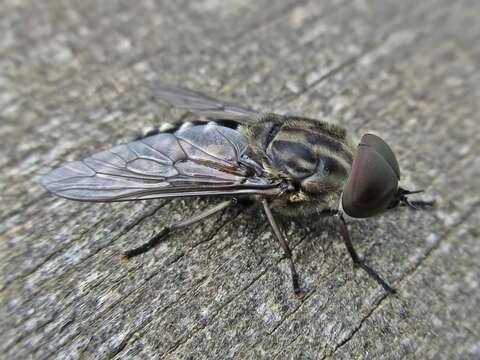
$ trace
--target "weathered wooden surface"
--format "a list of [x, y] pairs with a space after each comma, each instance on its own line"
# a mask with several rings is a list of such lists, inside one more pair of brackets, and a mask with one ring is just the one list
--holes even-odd
[[[480, 248], [478, 228], [480, 221], [480, 41], [480, 2], [440, 0], [414, 1], [281, 0], [194, 1], [52, 1], [44, 2], [5, 0], [0, 5], [0, 146], [1, 152], [0, 255], [0, 357], [5, 359], [90, 358], [253, 358], [478, 358], [480, 354]], [[143, 85], [152, 78], [177, 83], [253, 106], [340, 121], [357, 135], [372, 129], [382, 134], [398, 153], [405, 185], [425, 189], [440, 201], [435, 211], [417, 212], [402, 209], [372, 220], [350, 224], [358, 251], [400, 290], [397, 296], [388, 295], [362, 272], [355, 272], [335, 228], [327, 223], [317, 225], [311, 230], [292, 224], [290, 236], [301, 277], [309, 292], [302, 303], [291, 294], [287, 264], [263, 218], [255, 208], [244, 213], [231, 209], [192, 230], [179, 233], [151, 252], [124, 264], [115, 255], [151, 236], [165, 224], [208, 207], [213, 201], [195, 199], [116, 204], [81, 204], [48, 196], [37, 182], [40, 176], [57, 164], [133, 138], [144, 127], [180, 117], [153, 99]]]

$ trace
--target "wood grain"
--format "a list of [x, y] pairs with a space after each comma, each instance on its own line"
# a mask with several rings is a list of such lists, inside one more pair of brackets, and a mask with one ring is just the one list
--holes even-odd
[[[220, 1], [57, 1], [41, 2], [5, 0], [0, 6], [0, 189], [2, 196], [0, 206], [0, 359], [90, 358], [95, 359], [156, 358], [273, 358], [330, 359], [476, 358], [480, 356], [479, 234], [480, 180], [480, 27], [478, 2], [437, 0], [418, 1], [270, 0]], [[358, 251], [400, 291], [396, 296], [388, 295], [362, 272], [355, 271], [335, 227], [329, 222], [289, 224], [289, 237], [303, 282], [309, 291], [304, 301], [297, 301], [290, 288], [288, 266], [259, 209], [228, 210], [187, 231], [181, 231], [153, 251], [124, 263], [116, 258], [121, 251], [140, 244], [170, 222], [204, 210], [217, 199], [160, 200], [117, 204], [84, 204], [51, 197], [38, 185], [38, 179], [56, 165], [132, 139], [146, 127], [179, 120], [182, 115], [157, 102], [144, 86], [149, 79], [178, 84], [261, 109], [300, 114], [335, 121], [347, 127], [357, 138], [368, 130], [381, 134], [398, 154], [404, 186], [424, 189], [439, 201], [435, 210], [423, 212], [399, 209], [372, 220], [351, 222], [350, 230]]]

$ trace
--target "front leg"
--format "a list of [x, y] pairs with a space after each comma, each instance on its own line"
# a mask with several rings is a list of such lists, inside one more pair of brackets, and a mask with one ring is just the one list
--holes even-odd
[[279, 242], [283, 250], [286, 257], [289, 261], [293, 289], [296, 296], [301, 300], [305, 295], [305, 290], [301, 289], [299, 283], [299, 277], [294, 264], [293, 259], [292, 253], [289, 247], [286, 237], [280, 229], [273, 215], [266, 199], [262, 199], [262, 203], [269, 222], [275, 236]]
[[359, 257], [352, 244], [350, 238], [347, 226], [344, 218], [342, 214], [339, 214], [340, 224], [340, 231], [345, 244], [354, 264], [354, 266], [362, 268], [370, 276], [389, 293], [394, 293], [397, 291], [384, 281], [376, 271], [371, 268]]

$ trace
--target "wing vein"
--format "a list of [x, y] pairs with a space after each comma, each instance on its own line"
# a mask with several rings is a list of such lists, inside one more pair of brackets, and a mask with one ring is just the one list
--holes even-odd
[[[190, 145], [194, 148], [208, 156], [212, 157], [220, 162], [225, 163], [226, 161], [202, 149], [198, 146], [194, 144], [190, 141], [182, 137], [179, 137], [179, 140], [185, 141], [186, 143]], [[189, 158], [191, 159], [190, 156]], [[183, 150], [183, 147], [182, 148]]]

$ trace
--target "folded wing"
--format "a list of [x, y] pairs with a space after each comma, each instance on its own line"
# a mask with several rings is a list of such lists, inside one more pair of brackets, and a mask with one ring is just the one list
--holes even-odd
[[95, 154], [83, 160], [66, 163], [53, 170], [42, 178], [42, 184], [51, 192], [59, 196], [75, 200], [105, 202], [183, 196], [257, 193], [262, 194], [274, 194], [279, 192], [279, 183], [269, 178], [258, 165], [245, 155], [246, 146], [240, 132], [210, 123], [206, 125], [195, 126], [172, 133], [163, 133], [125, 144]]
[[148, 85], [149, 88], [161, 99], [167, 103], [177, 108], [187, 110], [198, 115], [206, 117], [213, 120], [218, 120], [222, 119], [233, 120], [243, 124], [258, 118], [259, 113], [251, 109], [228, 102], [215, 99], [203, 94], [188, 89], [161, 84], [155, 82]]

